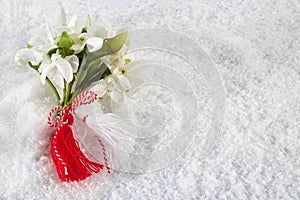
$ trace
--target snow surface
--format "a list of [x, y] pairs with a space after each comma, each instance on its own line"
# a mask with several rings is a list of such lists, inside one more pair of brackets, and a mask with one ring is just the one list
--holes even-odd
[[118, 172], [108, 175], [101, 173], [82, 182], [69, 184], [60, 182], [57, 178], [53, 166], [49, 160], [48, 147], [52, 129], [47, 128], [45, 120], [49, 111], [55, 104], [55, 99], [50, 95], [50, 89], [41, 85], [39, 77], [28, 68], [17, 67], [14, 62], [14, 55], [17, 50], [25, 46], [30, 36], [30, 30], [39, 25], [46, 16], [51, 16], [58, 5], [57, 1], [25, 0], [1, 0], [0, 13], [0, 64], [1, 68], [0, 79], [0, 113], [0, 199], [209, 199], [300, 199], [300, 68], [299, 64], [300, 52], [300, 2], [296, 0], [283, 1], [251, 0], [222, 0], [158, 1], [152, 0], [144, 1], [132, 0], [122, 1], [122, 7], [117, 1], [75, 0], [61, 2], [68, 14], [89, 14], [96, 20], [109, 20], [116, 26], [125, 24], [129, 27], [161, 27], [182, 32], [195, 40], [207, 53], [215, 63], [223, 82], [226, 95], [224, 125], [217, 143], [206, 157], [200, 156], [201, 148], [201, 137], [197, 138], [189, 149], [173, 163], [167, 167], [153, 172], [137, 174]]

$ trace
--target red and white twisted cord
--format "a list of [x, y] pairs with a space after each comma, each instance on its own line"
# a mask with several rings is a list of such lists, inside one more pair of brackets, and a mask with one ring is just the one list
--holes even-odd
[[[93, 103], [97, 98], [98, 94], [92, 91], [85, 91], [76, 96], [72, 103], [71, 107], [63, 106], [58, 106], [52, 109], [49, 114], [48, 117], [48, 125], [51, 127], [56, 127], [60, 125], [58, 124], [68, 123], [67, 121], [63, 123], [63, 118], [64, 114], [69, 113], [73, 114], [73, 110], [74, 111], [76, 107]], [[98, 142], [100, 143], [102, 149], [105, 165], [108, 172], [109, 174], [110, 172], [110, 168], [108, 162], [106, 151], [105, 147], [102, 141], [98, 138]], [[87, 117], [86, 115], [85, 118]]]

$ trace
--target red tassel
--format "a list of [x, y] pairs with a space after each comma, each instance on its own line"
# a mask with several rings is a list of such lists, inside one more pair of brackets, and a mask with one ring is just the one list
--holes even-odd
[[74, 138], [72, 130], [70, 126], [74, 120], [72, 113], [64, 113], [62, 123], [55, 131], [52, 138], [52, 142], [50, 148], [52, 159], [56, 167], [59, 178], [63, 181], [69, 182], [82, 180], [90, 176], [94, 173], [98, 173], [102, 168], [103, 170], [103, 165], [88, 160], [81, 150], [79, 144]]

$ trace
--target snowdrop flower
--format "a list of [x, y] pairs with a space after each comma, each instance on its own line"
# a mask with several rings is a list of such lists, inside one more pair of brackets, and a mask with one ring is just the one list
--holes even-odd
[[[62, 8], [58, 16], [59, 16], [55, 22], [60, 24], [61, 25], [56, 28], [58, 33], [56, 34], [61, 35], [62, 32], [66, 31], [72, 38], [74, 42], [72, 46], [72, 51], [73, 49], [75, 54], [76, 54], [82, 51], [86, 45], [89, 51], [89, 52], [93, 52], [97, 51], [101, 49], [103, 45], [103, 41], [105, 38], [109, 38], [115, 36], [116, 32], [112, 29], [112, 27], [110, 23], [97, 24], [93, 24], [91, 25], [89, 19], [88, 22], [87, 22], [81, 18], [78, 18], [76, 14], [71, 20], [67, 23], [66, 15], [64, 10]], [[86, 26], [86, 32], [82, 33], [82, 29], [85, 28]]]
[[58, 34], [60, 34], [65, 31], [66, 32], [70, 35], [73, 40], [74, 44], [72, 46], [72, 50], [73, 48], [75, 55], [83, 50], [86, 43], [85, 34], [87, 33], [82, 33], [82, 29], [88, 24], [81, 18], [78, 18], [76, 14], [75, 16], [71, 18], [70, 22], [67, 24], [63, 24], [63, 25], [58, 27], [57, 30], [58, 30]]
[[102, 48], [103, 44], [103, 39], [99, 37], [91, 37], [86, 40], [87, 47], [89, 51], [89, 52], [93, 52], [97, 51]]
[[79, 35], [84, 27], [88, 24], [87, 23], [83, 18], [79, 18], [77, 17], [79, 16], [75, 15], [71, 18], [69, 22], [67, 22], [67, 19], [66, 14], [63, 8], [62, 9], [61, 7], [60, 12], [57, 16], [55, 23], [56, 30], [58, 35], [62, 35], [60, 34], [65, 31], [69, 33], [70, 35], [74, 34]]
[[120, 84], [124, 89], [125, 90], [129, 90], [131, 88], [131, 84], [129, 80], [128, 73], [132, 67], [134, 65], [127, 64], [129, 65], [123, 65], [118, 67], [114, 69], [112, 73], [118, 80]]
[[[81, 52], [84, 48], [86, 44], [89, 51], [90, 52], [94, 52], [102, 48], [103, 44], [103, 41], [105, 37], [102, 36], [105, 34], [102, 34], [103, 30], [106, 30], [102, 27], [97, 27], [97, 25], [93, 25], [87, 28], [87, 32], [81, 33], [82, 29], [83, 28], [82, 23], [78, 23], [77, 18], [78, 17], [72, 18], [67, 28], [66, 26], [65, 28], [65, 32], [66, 30], [71, 36], [74, 42], [73, 46], [72, 44], [72, 49], [74, 50], [75, 54]], [[99, 30], [94, 30], [97, 29]]]
[[[63, 8], [61, 8], [59, 12], [55, 21], [55, 25], [53, 26], [55, 29], [54, 31], [56, 35], [60, 36], [63, 32], [67, 32], [71, 37], [74, 43], [72, 47], [72, 50], [73, 48], [75, 55], [83, 50], [85, 45], [85, 41], [84, 34], [82, 34], [82, 29], [88, 25], [88, 22], [82, 18], [78, 18], [77, 14], [71, 18], [69, 22], [67, 22], [67, 17], [65, 12]], [[60, 38], [58, 37], [54, 36], [56, 37], [54, 38]]]
[[85, 33], [81, 33], [83, 34], [80, 34], [74, 38], [73, 36], [74, 45], [73, 43], [72, 48], [73, 49], [75, 54], [76, 54], [82, 51], [84, 48], [86, 44], [86, 42]]
[[100, 25], [92, 25], [87, 28], [87, 33], [84, 33], [80, 35], [82, 41], [83, 40], [85, 42], [89, 51], [90, 52], [94, 52], [102, 48], [104, 38], [106, 38], [106, 31], [104, 27]]
[[[73, 46], [72, 44], [72, 49], [74, 50], [75, 54], [80, 52], [84, 49], [85, 45], [86, 45], [89, 51], [89, 52], [93, 52], [97, 51], [102, 48], [103, 44], [103, 40], [106, 38], [112, 37], [115, 35], [115, 31], [114, 31], [109, 23], [104, 24], [100, 25], [101, 24], [90, 25], [89, 22], [87, 23], [81, 18], [74, 16], [67, 25], [66, 23], [66, 19], [62, 19], [59, 21], [61, 21], [63, 25], [58, 27], [57, 30], [58, 28], [60, 34], [64, 31], [68, 32], [71, 36], [74, 42]], [[82, 33], [82, 29], [87, 26], [86, 30], [87, 31]], [[61, 15], [64, 16], [66, 15]]]
[[46, 56], [47, 52], [52, 48], [56, 47], [54, 39], [53, 39], [51, 31], [48, 25], [49, 24], [44, 24], [36, 31], [34, 36], [30, 38], [30, 39], [28, 43], [29, 48], [22, 49], [17, 52], [15, 56], [15, 61], [16, 61], [18, 65], [25, 65], [29, 62], [33, 65], [37, 65], [42, 61], [43, 61]]
[[[114, 54], [108, 56], [103, 60], [109, 68], [112, 73], [113, 76], [117, 79], [120, 84], [125, 90], [129, 90], [131, 87], [130, 81], [129, 78], [130, 72], [134, 66], [134, 63], [131, 63], [130, 60], [125, 59], [124, 56], [121, 51], [119, 51]], [[126, 63], [126, 61], [129, 61], [129, 63]]]
[[17, 52], [15, 56], [15, 60], [17, 63], [17, 64], [21, 66], [24, 65], [28, 64], [28, 62], [30, 62], [34, 65], [37, 65], [44, 60], [43, 55], [43, 54], [33, 49], [25, 48], [27, 49], [22, 49]]
[[53, 48], [57, 47], [56, 43], [58, 38], [55, 38], [54, 35], [54, 31], [53, 31], [48, 23], [45, 23], [35, 32], [33, 37], [31, 37], [29, 41], [29, 45], [34, 49], [41, 52], [46, 53], [52, 48]]
[[[125, 96], [126, 98], [126, 92], [127, 92], [132, 88], [131, 84], [130, 77], [135, 75], [131, 74], [132, 70], [136, 65], [135, 64], [130, 62], [130, 63], [116, 67], [115, 67], [111, 70], [112, 74], [99, 81], [99, 83], [93, 87], [93, 91], [94, 90], [98, 93], [100, 98], [109, 97], [111, 98], [111, 100], [117, 103], [121, 103], [124, 99]], [[123, 59], [123, 63], [125, 62]]]
[[[89, 51], [89, 52], [93, 52], [97, 51], [101, 49], [103, 45], [103, 40], [106, 38], [110, 38], [115, 36], [116, 32], [114, 31], [109, 23], [105, 23], [101, 24], [97, 24], [93, 25], [87, 27], [87, 33], [83, 33], [79, 35], [80, 40], [82, 45], [84, 46], [86, 44]], [[74, 47], [77, 45], [73, 45]]]
[[93, 90], [97, 92], [100, 98], [104, 98], [105, 96], [110, 97], [113, 101], [118, 103], [122, 101], [123, 97], [123, 92], [122, 88], [119, 87], [116, 78], [111, 75], [110, 75], [105, 78], [100, 80], [98, 84], [96, 84], [93, 88]]
[[74, 55], [68, 56], [64, 58], [57, 54], [53, 54], [51, 57], [51, 60], [44, 61], [41, 65], [39, 69], [39, 71], [41, 74], [41, 79], [43, 84], [45, 84], [45, 81], [46, 77], [50, 78], [58, 87], [63, 88], [64, 88], [64, 80], [68, 83], [70, 83], [73, 79], [73, 73], [76, 73], [78, 69], [79, 63], [78, 57]]
[[90, 52], [94, 52], [102, 48], [103, 44], [103, 40], [102, 38], [94, 37], [91, 36], [87, 33], [82, 33], [80, 34], [74, 38], [73, 39], [74, 43], [72, 46], [73, 51], [74, 49], [75, 54], [81, 52], [84, 48], [86, 44], [89, 51]]
[[110, 55], [105, 56], [101, 59], [108, 67], [112, 72], [116, 67], [123, 65], [125, 63], [125, 59], [124, 61], [122, 53], [123, 52], [119, 51], [115, 53]]
[[74, 17], [70, 20], [69, 24], [65, 27], [64, 31], [67, 31], [71, 36], [74, 42], [73, 46], [72, 44], [72, 49], [74, 50], [75, 54], [80, 52], [84, 49], [85, 45], [86, 45], [89, 52], [95, 52], [101, 49], [103, 45], [104, 39], [109, 38], [116, 36], [117, 32], [117, 31], [112, 28], [111, 24], [107, 22], [105, 23], [88, 25], [86, 28], [86, 32], [82, 33], [82, 29], [86, 24], [82, 19], [78, 19], [76, 15], [75, 17]]

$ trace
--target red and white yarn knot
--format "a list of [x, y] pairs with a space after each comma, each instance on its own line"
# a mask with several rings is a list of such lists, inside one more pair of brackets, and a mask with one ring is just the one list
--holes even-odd
[[66, 112], [70, 113], [74, 113], [73, 112], [77, 106], [85, 105], [93, 103], [97, 98], [97, 93], [96, 93], [92, 91], [85, 91], [81, 93], [76, 97], [75, 98], [71, 106], [70, 107], [66, 106], [58, 106], [52, 109], [49, 114], [48, 117], [48, 125], [51, 127], [57, 127], [62, 121], [62, 117]]
[[54, 108], [50, 111], [50, 112], [48, 116], [48, 125], [51, 127], [57, 127], [60, 123], [64, 112], [67, 107], [65, 106], [59, 106]]
[[[93, 103], [97, 98], [97, 94], [92, 91], [86, 91], [79, 94], [74, 100], [71, 106], [60, 106], [53, 108], [50, 112], [48, 116], [48, 125], [51, 127], [57, 127], [52, 137], [52, 141], [50, 147], [52, 159], [56, 167], [59, 178], [63, 181], [75, 181], [82, 180], [92, 175], [93, 172], [98, 173], [104, 166], [89, 160], [83, 153], [80, 149], [80, 146], [77, 140], [73, 137], [73, 133], [71, 127], [74, 121], [74, 111], [77, 106], [85, 105]], [[102, 148], [106, 170], [110, 173], [110, 168], [108, 165], [108, 161], [104, 144], [98, 138], [98, 140]], [[85, 122], [87, 115], [84, 121]]]
[[63, 120], [68, 116], [65, 115], [72, 115], [73, 113], [73, 111], [71, 107], [63, 106], [59, 106], [54, 108], [50, 111], [50, 112], [48, 116], [48, 125], [51, 127], [55, 127], [59, 126], [59, 124], [63, 123], [67, 123]]
[[74, 99], [72, 106], [73, 111], [77, 106], [85, 105], [93, 103], [97, 98], [97, 94], [95, 92], [91, 91], [85, 91], [81, 93]]

